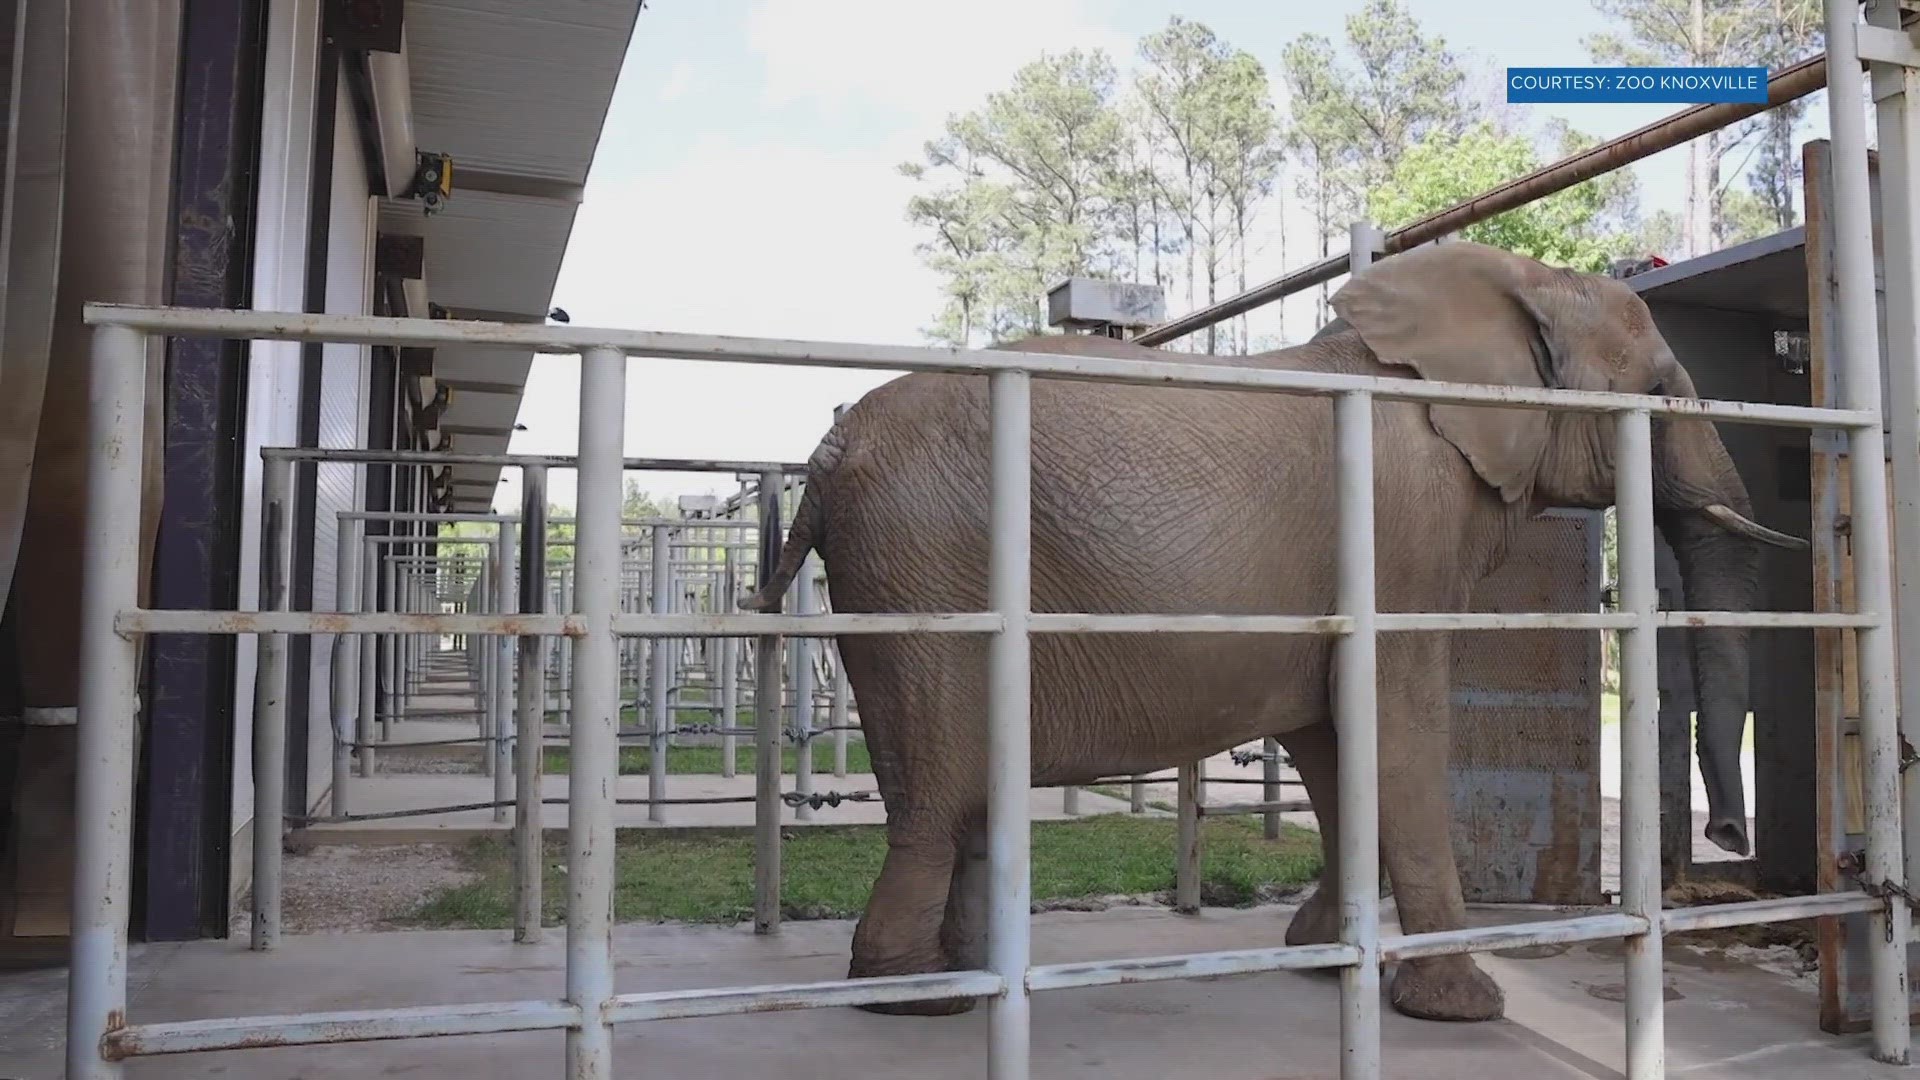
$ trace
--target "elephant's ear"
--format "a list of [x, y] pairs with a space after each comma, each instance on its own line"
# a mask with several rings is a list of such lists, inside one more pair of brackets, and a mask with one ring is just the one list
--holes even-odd
[[[1425, 380], [1540, 388], [1563, 385], [1568, 366], [1563, 344], [1573, 332], [1568, 322], [1585, 298], [1554, 283], [1559, 275], [1542, 264], [1489, 246], [1454, 241], [1388, 257], [1362, 271], [1331, 298], [1331, 306], [1383, 363], [1413, 368]], [[1428, 411], [1434, 428], [1466, 457], [1479, 476], [1510, 502], [1529, 495], [1551, 429], [1545, 411], [1435, 404]]]

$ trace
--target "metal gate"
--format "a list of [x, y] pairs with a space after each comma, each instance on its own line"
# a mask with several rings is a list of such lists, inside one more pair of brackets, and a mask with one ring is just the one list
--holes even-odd
[[[1883, 405], [1875, 358], [1874, 282], [1860, 58], [1869, 48], [1913, 84], [1920, 51], [1898, 31], [1865, 35], [1850, 1], [1827, 0], [1828, 97], [1834, 144], [1836, 367], [1846, 371], [1840, 408], [1816, 408], [1061, 355], [731, 338], [578, 327], [272, 313], [88, 306], [93, 327], [77, 801], [78, 828], [67, 1047], [70, 1080], [117, 1078], [127, 1057], [206, 1050], [561, 1029], [571, 1080], [611, 1080], [615, 1024], [880, 1002], [977, 997], [988, 1002], [987, 1076], [999, 1080], [1028, 1077], [1031, 996], [1044, 991], [1281, 970], [1339, 970], [1342, 1078], [1381, 1076], [1382, 966], [1398, 961], [1541, 944], [1624, 939], [1624, 1073], [1631, 1080], [1665, 1076], [1663, 955], [1666, 933], [1866, 912], [1874, 1056], [1904, 1064], [1911, 1048], [1905, 964], [1911, 932], [1895, 687], [1894, 611]], [[429, 631], [575, 639], [564, 998], [143, 1023], [127, 1016], [127, 941], [138, 641], [156, 633], [259, 635], [258, 723], [283, 723], [288, 636]], [[989, 959], [981, 971], [618, 995], [612, 977], [613, 789], [619, 714], [615, 674], [622, 637], [752, 636], [769, 673], [782, 637], [863, 634], [969, 633], [988, 637]], [[144, 363], [149, 335], [421, 345], [456, 342], [582, 354], [575, 611], [561, 615], [429, 616], [287, 611], [285, 574], [272, 574], [267, 612], [148, 610], [141, 608], [138, 523], [124, 512], [140, 495]], [[1032, 634], [1172, 632], [1312, 634], [1332, 639], [1338, 686], [1341, 940], [1334, 944], [1035, 965], [1030, 952], [1030, 646]], [[989, 610], [946, 614], [722, 615], [619, 614], [621, 454], [628, 356], [968, 374], [990, 382]], [[1389, 936], [1380, 932], [1376, 651], [1378, 633], [1618, 631], [1622, 674], [1622, 895], [1617, 911], [1521, 924]], [[1035, 376], [1333, 397], [1339, 559], [1335, 609], [1321, 617], [1031, 612], [1030, 384]], [[1865, 871], [1853, 886], [1814, 896], [1663, 910], [1660, 885], [1656, 631], [1665, 625], [1851, 629], [1857, 644]], [[1374, 587], [1374, 402], [1417, 401], [1599, 413], [1611, 418], [1620, 542], [1620, 610], [1549, 613], [1379, 612]], [[1849, 537], [1862, 610], [1823, 613], [1660, 611], [1655, 584], [1652, 416], [1660, 415], [1844, 431], [1853, 499]], [[1894, 352], [1895, 478], [1920, 481], [1911, 407], [1919, 355], [1909, 309]], [[1914, 237], [1890, 228], [1889, 274], [1907, 299], [1915, 294]], [[285, 569], [288, 486], [268, 476], [273, 571]], [[1356, 225], [1346, 264], [1359, 273], [1387, 243], [1377, 229]], [[1902, 514], [1920, 526], [1915, 486], [1901, 482]], [[1904, 586], [1902, 613], [1920, 619], [1920, 597]]]

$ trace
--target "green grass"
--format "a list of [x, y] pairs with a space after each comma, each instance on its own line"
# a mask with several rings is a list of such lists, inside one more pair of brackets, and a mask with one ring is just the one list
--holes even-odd
[[[683, 837], [636, 830], [619, 834], [614, 912], [620, 921], [735, 922], [752, 917], [753, 839], [745, 833]], [[1165, 892], [1174, 886], [1174, 820], [1105, 815], [1081, 820], [1035, 823], [1032, 830], [1032, 891], [1036, 902]], [[782, 894], [786, 918], [855, 918], [864, 906], [885, 854], [884, 830], [877, 825], [837, 829], [798, 829], [782, 846]], [[1278, 841], [1265, 841], [1254, 819], [1229, 818], [1203, 821], [1202, 898], [1211, 906], [1245, 906], [1316, 879], [1321, 866], [1317, 834], [1288, 824]], [[507, 838], [484, 837], [470, 843], [463, 857], [482, 880], [442, 891], [417, 908], [411, 921], [438, 928], [504, 928], [511, 925], [510, 847]], [[545, 856], [544, 919], [551, 926], [564, 918], [564, 846], [549, 843]]]
[[[669, 775], [721, 774], [722, 752], [718, 746], [681, 746], [670, 748], [666, 756]], [[619, 773], [629, 775], [646, 774], [650, 768], [651, 750], [642, 746], [622, 747], [619, 760]], [[847, 769], [850, 774], [871, 773], [871, 763], [867, 747], [862, 740], [849, 739], [847, 746]], [[814, 773], [831, 773], [834, 762], [834, 749], [830, 738], [823, 737], [812, 744]], [[560, 746], [546, 748], [542, 769], [549, 774], [566, 774], [569, 770], [569, 748]], [[752, 775], [756, 766], [756, 748], [743, 738], [736, 748], [736, 770], [739, 775]], [[797, 760], [796, 748], [788, 746], [782, 749], [782, 774], [793, 774]]]

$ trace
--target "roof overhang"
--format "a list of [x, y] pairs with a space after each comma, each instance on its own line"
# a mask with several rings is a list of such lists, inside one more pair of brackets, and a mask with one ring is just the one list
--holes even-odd
[[[391, 193], [381, 201], [378, 230], [385, 236], [420, 236], [423, 254], [406, 291], [409, 316], [422, 298], [456, 318], [543, 322], [547, 319], [558, 274], [642, 0], [570, 0], [563, 4], [534, 4], [516, 0], [405, 0], [403, 51], [368, 54], [370, 80]], [[499, 348], [440, 347], [433, 357], [433, 378], [451, 391], [438, 428], [462, 452], [503, 453], [508, 450], [531, 362], [531, 353]], [[405, 190], [412, 179], [411, 150], [451, 157], [452, 197], [430, 216]], [[500, 467], [453, 466], [453, 498], [460, 511], [490, 507]]]
[[1671, 304], [1714, 309], [1792, 320], [1805, 320], [1808, 316], [1804, 225], [1788, 229], [1697, 257], [1636, 274], [1624, 280], [1652, 305]]

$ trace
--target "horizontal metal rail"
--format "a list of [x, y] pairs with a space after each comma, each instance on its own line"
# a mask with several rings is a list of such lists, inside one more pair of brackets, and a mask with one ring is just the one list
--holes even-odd
[[1757, 925], [1881, 910], [1887, 906], [1884, 900], [1859, 891], [1843, 891], [1809, 896], [1781, 898], [1665, 910], [1662, 914], [1663, 929], [1669, 934], [1750, 925]]
[[[103, 1049], [108, 1060], [235, 1049], [560, 1029], [579, 1026], [579, 1011], [564, 1001], [520, 1001], [130, 1024], [107, 1035]], [[968, 971], [877, 978], [616, 995], [605, 1010], [608, 1022], [625, 1023], [999, 995], [1005, 982], [991, 971]], [[1358, 949], [1343, 944], [1322, 944], [1032, 966], [1025, 984], [1032, 992], [1350, 966], [1358, 960]], [[1539, 945], [1608, 940], [1646, 932], [1646, 919], [1624, 914], [1602, 914], [1524, 924], [1409, 935], [1382, 935], [1380, 953], [1385, 962]], [[1856, 891], [1815, 896], [1676, 909], [1663, 913], [1664, 934], [1872, 911], [1886, 902]]]
[[1318, 395], [1365, 392], [1382, 401], [1437, 402], [1494, 407], [1606, 413], [1644, 411], [1657, 416], [1702, 417], [1762, 425], [1852, 430], [1877, 426], [1880, 415], [1869, 411], [1603, 392], [1458, 383], [1170, 361], [1147, 361], [1013, 351], [724, 337], [663, 332], [365, 316], [87, 304], [84, 321], [93, 326], [115, 326], [172, 336], [242, 337], [254, 340], [410, 345], [498, 345], [548, 353], [570, 353], [597, 347], [635, 356], [794, 366], [981, 374], [1003, 372], [1111, 383]]
[[107, 1060], [222, 1050], [532, 1031], [576, 1027], [580, 1024], [580, 1009], [566, 1001], [530, 1000], [522, 1001], [291, 1014], [129, 1024], [107, 1034], [101, 1048]]
[[[121, 612], [113, 623], [120, 634], [423, 634], [581, 637], [587, 633], [586, 621], [577, 615], [135, 609]], [[849, 635], [946, 633], [989, 634], [998, 632], [1003, 622], [993, 613], [940, 613], [906, 614], [833, 613], [829, 614], [626, 614], [611, 619], [614, 634], [631, 637], [754, 637], [764, 635], [817, 638]], [[1344, 616], [1035, 613], [1030, 618], [1033, 633], [1178, 633], [1336, 635], [1349, 633], [1352, 621]], [[1445, 630], [1614, 630], [1634, 627], [1632, 613], [1381, 613], [1376, 620], [1380, 632], [1425, 632]], [[1879, 616], [1872, 613], [1662, 611], [1655, 614], [1654, 625], [1664, 627], [1837, 628], [1871, 626]]]
[[[1618, 137], [1585, 149], [1386, 233], [1381, 254], [1393, 254], [1450, 234], [1686, 142], [1698, 136], [1825, 88], [1827, 58], [1823, 52], [1771, 74], [1766, 103], [1719, 103], [1694, 106]], [[1161, 345], [1347, 274], [1350, 253], [1338, 252], [1240, 293], [1139, 333], [1135, 340], [1148, 347]]]
[[709, 990], [673, 991], [617, 995], [608, 1006], [606, 1017], [615, 1023], [733, 1015], [883, 1003], [899, 1003], [964, 997], [977, 998], [1004, 994], [1005, 981], [990, 971], [953, 972]]
[[1290, 970], [1313, 970], [1352, 966], [1359, 961], [1359, 949], [1342, 943], [1293, 946], [1032, 966], [1026, 981], [1030, 991], [1054, 990], [1178, 980]]
[[1239, 633], [1314, 635], [1347, 633], [1351, 627], [1351, 620], [1341, 616], [1114, 614], [1036, 613], [1030, 616], [1030, 631], [1037, 633]]
[[232, 611], [138, 609], [122, 611], [114, 620], [115, 630], [122, 635], [169, 634], [247, 635], [252, 634], [432, 634], [583, 637], [588, 633], [587, 621], [578, 615], [544, 614], [519, 614], [497, 615], [453, 613], [259, 611]]
[[[267, 460], [328, 463], [464, 465], [552, 468], [577, 468], [578, 455], [530, 454], [337, 448], [266, 447], [260, 451]], [[622, 458], [623, 471], [715, 472], [803, 474], [807, 468], [804, 462], [796, 463], [659, 458]], [[411, 512], [399, 512], [410, 518], [419, 517]]]

